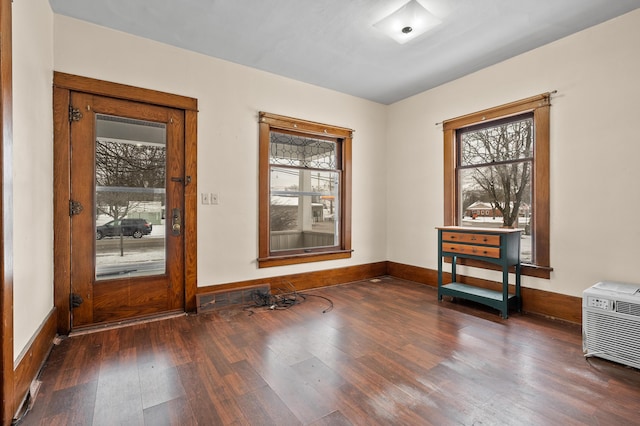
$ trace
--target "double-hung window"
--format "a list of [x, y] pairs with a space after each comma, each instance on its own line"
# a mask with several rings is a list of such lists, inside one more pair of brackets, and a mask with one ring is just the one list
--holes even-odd
[[[445, 206], [445, 225], [476, 227], [509, 227], [522, 229], [521, 252], [520, 258], [523, 265], [523, 274], [546, 278], [550, 277], [549, 234], [549, 93], [540, 95], [443, 122], [444, 136]], [[474, 261], [463, 261], [468, 264], [476, 266]]]
[[259, 249], [258, 266], [263, 267], [350, 257], [351, 253], [350, 218], [351, 170], [351, 130], [262, 112], [260, 116], [260, 142]]

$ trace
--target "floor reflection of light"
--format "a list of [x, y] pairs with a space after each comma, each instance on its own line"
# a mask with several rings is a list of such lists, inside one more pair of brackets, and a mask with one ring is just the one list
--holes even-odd
[[405, 384], [388, 384], [379, 392], [369, 399], [369, 405], [377, 418], [385, 419], [392, 423], [401, 418], [406, 421], [407, 415], [417, 407], [422, 407], [427, 406], [433, 408], [437, 408], [437, 403], [430, 398], [430, 392], [426, 393], [414, 387], [409, 386]]

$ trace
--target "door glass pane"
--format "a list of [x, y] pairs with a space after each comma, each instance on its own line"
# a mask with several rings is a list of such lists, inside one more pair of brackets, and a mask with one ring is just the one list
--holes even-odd
[[97, 114], [96, 118], [95, 187], [96, 241], [96, 280], [164, 274], [166, 269], [165, 213], [166, 151], [166, 124]]

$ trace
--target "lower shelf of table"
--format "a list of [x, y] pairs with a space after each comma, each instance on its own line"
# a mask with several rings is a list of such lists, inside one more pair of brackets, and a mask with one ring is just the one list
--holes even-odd
[[514, 294], [509, 294], [507, 300], [503, 300], [503, 294], [502, 292], [460, 283], [455, 282], [444, 285], [438, 287], [438, 299], [441, 300], [443, 295], [462, 298], [473, 301], [498, 309], [501, 313], [503, 318], [507, 318], [509, 307], [515, 308], [519, 310], [519, 298]]

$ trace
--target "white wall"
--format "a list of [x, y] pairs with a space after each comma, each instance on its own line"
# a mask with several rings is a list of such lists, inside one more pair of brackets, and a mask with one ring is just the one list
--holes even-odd
[[41, 325], [53, 307], [53, 171], [52, 118], [53, 14], [47, 0], [24, 0], [13, 3], [13, 117], [14, 239], [14, 359], [18, 359], [23, 349]]
[[[188, 51], [108, 29], [56, 14], [54, 21], [54, 46], [55, 69], [59, 71], [198, 98], [198, 191], [219, 193], [219, 205], [198, 205], [198, 286], [204, 286], [316, 270], [344, 267], [386, 260], [386, 149], [385, 145], [386, 113], [385, 106]], [[353, 218], [352, 245], [355, 250], [351, 259], [273, 268], [257, 269], [258, 177], [258, 111], [265, 111], [355, 129], [353, 145]]]
[[[640, 114], [638, 103], [640, 96], [640, 9], [390, 106], [388, 122], [388, 260], [433, 269], [437, 269], [437, 235], [434, 228], [443, 223], [443, 145], [442, 128], [435, 123], [544, 92], [559, 90], [552, 98], [551, 119], [551, 264], [554, 269], [550, 281], [525, 277], [522, 285], [580, 297], [584, 289], [601, 280], [640, 282], [636, 267], [640, 229], [640, 136], [636, 127]], [[466, 269], [463, 273], [499, 280], [493, 272]]]

